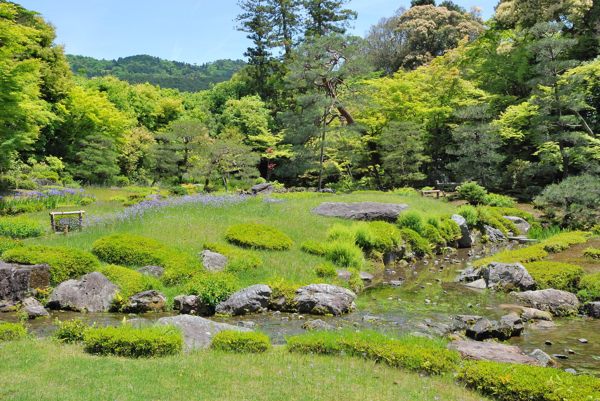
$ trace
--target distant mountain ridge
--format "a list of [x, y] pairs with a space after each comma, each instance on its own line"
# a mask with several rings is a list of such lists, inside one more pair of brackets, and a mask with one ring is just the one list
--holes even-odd
[[242, 69], [247, 64], [242, 60], [220, 60], [200, 65], [200, 66], [182, 62], [164, 60], [157, 57], [146, 55], [139, 55], [111, 60], [99, 60], [92, 57], [73, 55], [66, 55], [71, 66], [71, 70], [76, 73], [83, 69], [88, 78], [112, 75], [131, 84], [135, 84], [148, 82], [153, 85], [158, 85], [162, 88], [168, 88], [179, 89], [180, 91], [193, 92], [209, 89], [210, 85], [229, 80], [233, 74]]

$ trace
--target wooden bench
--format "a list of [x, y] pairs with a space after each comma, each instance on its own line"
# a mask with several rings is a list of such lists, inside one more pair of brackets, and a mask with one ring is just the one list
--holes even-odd
[[435, 195], [436, 200], [437, 199], [441, 197], [439, 196], [445, 196], [445, 195], [444, 191], [438, 190], [424, 190], [420, 191], [422, 196], [424, 197], [427, 195]]
[[[56, 224], [57, 222], [55, 217], [58, 216], [74, 215], [78, 215], [78, 226], [80, 231], [82, 226], [83, 220], [83, 214], [85, 214], [85, 211], [73, 211], [71, 212], [51, 212], [49, 213], [50, 217], [52, 232], [56, 232]], [[65, 224], [65, 231], [64, 229], [65, 234], [67, 234], [69, 230], [69, 226]]]
[[448, 189], [451, 191], [455, 191], [457, 187], [461, 185], [463, 183], [455, 182], [448, 182], [442, 183], [436, 180], [436, 182], [435, 187], [440, 190], [443, 190]]

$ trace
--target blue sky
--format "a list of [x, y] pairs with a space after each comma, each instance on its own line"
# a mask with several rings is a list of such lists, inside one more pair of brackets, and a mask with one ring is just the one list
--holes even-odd
[[[240, 10], [235, 0], [175, 0], [169, 1], [141, 0], [13, 0], [26, 8], [39, 12], [57, 28], [57, 43], [65, 45], [67, 53], [94, 57], [100, 59], [111, 59], [141, 54], [147, 54], [165, 59], [200, 64], [220, 59], [244, 59], [243, 54], [250, 43], [243, 32], [236, 32], [234, 20]], [[359, 13], [352, 33], [361, 36], [382, 17], [390, 16], [398, 7], [410, 5], [410, 0], [351, 0], [347, 7]], [[468, 9], [474, 4], [482, 9], [484, 19], [489, 19], [498, 0], [453, 0], [458, 4]]]

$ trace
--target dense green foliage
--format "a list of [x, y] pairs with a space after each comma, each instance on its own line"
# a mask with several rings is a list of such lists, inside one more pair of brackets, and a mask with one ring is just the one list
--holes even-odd
[[98, 60], [91, 57], [68, 55], [66, 57], [72, 72], [78, 74], [81, 70], [89, 78], [111, 75], [131, 84], [142, 84], [149, 83], [154, 86], [177, 89], [183, 92], [196, 92], [209, 89], [211, 85], [231, 79], [232, 75], [244, 67], [245, 63], [241, 60], [219, 60], [198, 66], [180, 62], [163, 60], [157, 57], [142, 55], [126, 57], [115, 60]]
[[585, 271], [579, 266], [570, 264], [544, 261], [537, 261], [539, 262], [525, 263], [524, 266], [533, 278], [538, 289], [546, 289], [550, 288], [564, 291], [577, 292], [581, 278], [585, 275]]
[[250, 353], [261, 353], [265, 352], [271, 348], [271, 344], [269, 339], [265, 334], [256, 332], [245, 332], [229, 330], [225, 330], [216, 334], [212, 341], [211, 346], [214, 349], [227, 352]]
[[237, 280], [231, 273], [206, 273], [202, 272], [195, 275], [185, 284], [184, 288], [187, 295], [198, 295], [203, 305], [210, 307], [214, 307], [221, 302], [226, 300], [231, 294], [237, 290]]
[[4, 236], [14, 238], [26, 238], [39, 236], [43, 234], [45, 230], [45, 225], [38, 221], [23, 217], [0, 217], [0, 236]]
[[69, 279], [77, 279], [84, 275], [98, 270], [101, 264], [94, 255], [76, 248], [48, 246], [40, 245], [32, 245], [30, 246], [18, 247], [5, 251], [2, 256], [5, 261], [9, 262], [27, 264], [47, 264], [50, 266], [51, 280], [51, 285], [56, 285]]
[[213, 252], [219, 253], [227, 257], [228, 261], [226, 268], [227, 271], [234, 272], [241, 272], [254, 270], [262, 267], [262, 261], [259, 256], [255, 252], [236, 249], [227, 245], [212, 243], [205, 243], [203, 247]]
[[127, 234], [115, 234], [98, 239], [92, 245], [92, 252], [104, 262], [129, 266], [159, 265], [163, 263], [166, 256], [172, 250], [160, 242], [146, 237]]
[[24, 245], [19, 241], [15, 239], [4, 237], [0, 237], [0, 256], [1, 258], [3, 252], [7, 251], [7, 250], [22, 246]]
[[584, 257], [588, 258], [589, 259], [600, 259], [600, 249], [599, 249], [591, 247], [586, 249], [585, 249], [583, 253]]
[[27, 328], [21, 323], [0, 323], [0, 341], [8, 341], [17, 340], [26, 336], [27, 336]]
[[444, 344], [438, 341], [419, 338], [403, 337], [398, 339], [388, 338], [385, 334], [369, 331], [358, 333], [347, 332], [341, 333], [315, 332], [309, 334], [287, 338], [287, 347], [290, 352], [309, 353], [328, 355], [345, 355], [369, 359], [413, 371], [437, 374], [448, 372], [455, 369], [460, 359], [458, 353], [444, 349]]
[[600, 273], [593, 274], [587, 275], [581, 278], [579, 285], [580, 290], [577, 294], [578, 298], [583, 301], [596, 301], [600, 300]]
[[576, 375], [557, 369], [516, 364], [509, 364], [487, 361], [464, 361], [458, 372], [458, 379], [469, 387], [494, 396], [497, 400], [516, 401], [534, 400], [547, 401], [581, 400], [600, 398], [600, 381], [589, 375]]
[[64, 343], [68, 343], [79, 342], [83, 341], [85, 332], [92, 327], [85, 323], [80, 319], [76, 319], [61, 321], [58, 318], [54, 320], [57, 327], [52, 334], [59, 342]]
[[112, 355], [128, 357], [157, 357], [171, 355], [179, 353], [183, 347], [183, 340], [178, 329], [173, 327], [156, 325], [148, 328], [135, 328], [127, 326], [119, 327], [110, 326], [103, 328], [91, 328], [85, 331], [83, 340], [84, 348], [87, 352], [97, 355]]
[[226, 239], [231, 242], [238, 245], [257, 249], [278, 250], [286, 250], [291, 248], [293, 244], [291, 239], [279, 229], [261, 224], [240, 224], [232, 226], [228, 229], [225, 235]]
[[99, 268], [98, 271], [105, 275], [111, 282], [119, 286], [119, 296], [114, 299], [115, 304], [114, 307], [118, 310], [126, 306], [129, 297], [140, 292], [152, 289], [156, 289], [160, 287], [160, 283], [156, 278], [143, 274], [137, 272], [131, 269], [125, 267], [114, 265], [104, 265]]

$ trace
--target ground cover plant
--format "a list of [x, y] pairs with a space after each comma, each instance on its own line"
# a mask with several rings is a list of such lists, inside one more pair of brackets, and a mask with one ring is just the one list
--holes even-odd
[[0, 237], [2, 236], [14, 238], [25, 238], [41, 236], [45, 232], [46, 226], [42, 222], [23, 217], [0, 217]]
[[17, 340], [26, 336], [27, 336], [27, 328], [21, 323], [0, 323], [0, 341], [10, 341]]
[[588, 258], [589, 259], [600, 259], [600, 249], [599, 249], [591, 247], [586, 249], [585, 249], [583, 253], [584, 257]]
[[249, 224], [238, 224], [230, 227], [225, 234], [226, 239], [231, 242], [238, 245], [257, 249], [276, 250], [286, 250], [292, 248], [293, 241], [279, 229], [262, 224], [251, 223]]
[[267, 351], [271, 348], [271, 343], [269, 339], [265, 334], [257, 332], [245, 332], [228, 330], [224, 330], [216, 334], [212, 342], [211, 347], [216, 350], [243, 353], [263, 353]]
[[585, 271], [579, 266], [571, 264], [543, 261], [525, 263], [524, 266], [533, 278], [538, 289], [546, 289], [550, 288], [560, 290], [572, 292], [577, 292], [581, 278], [585, 275]]
[[146, 328], [135, 328], [127, 326], [117, 327], [110, 326], [102, 328], [91, 328], [84, 331], [83, 338], [83, 344], [86, 352], [97, 355], [111, 355], [127, 357], [156, 357], [177, 354], [183, 349], [183, 341], [180, 331], [174, 327], [157, 325]]

